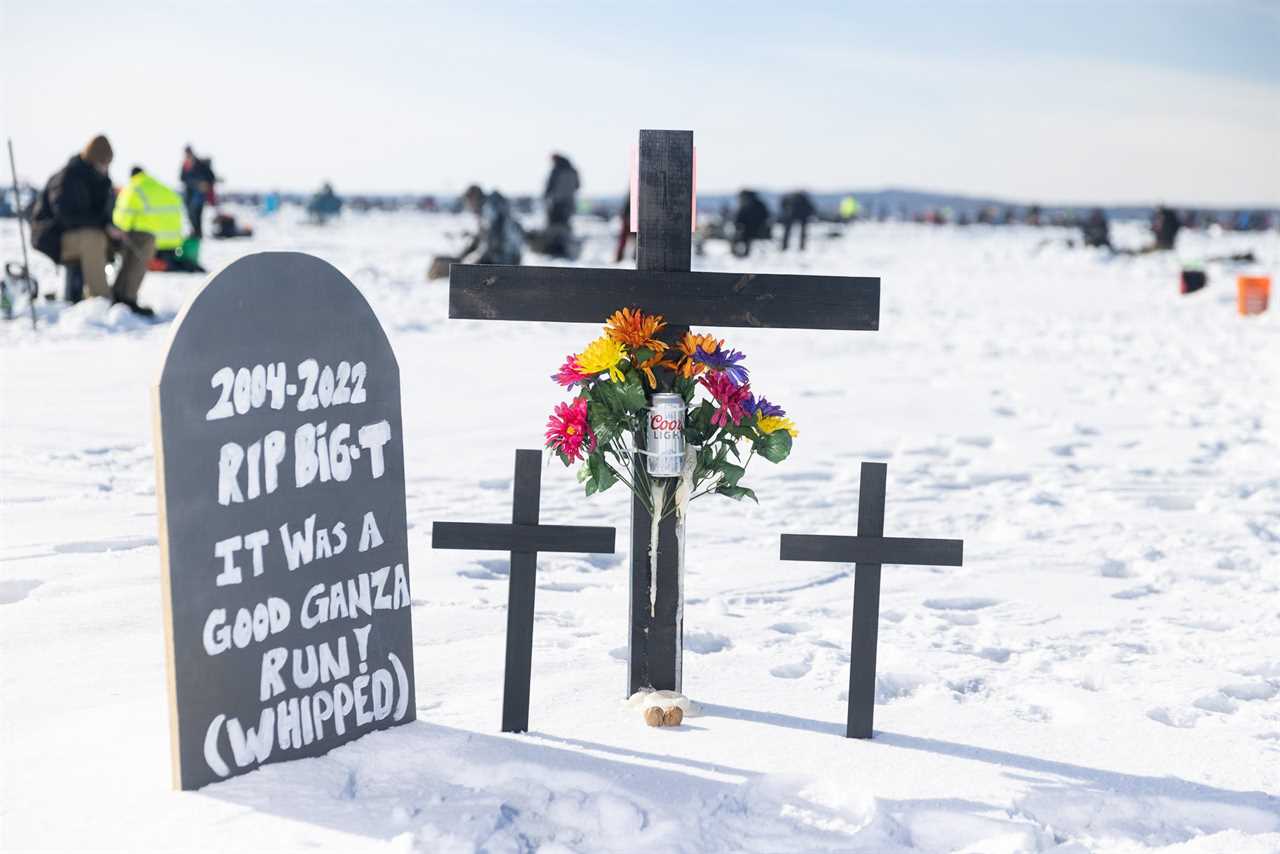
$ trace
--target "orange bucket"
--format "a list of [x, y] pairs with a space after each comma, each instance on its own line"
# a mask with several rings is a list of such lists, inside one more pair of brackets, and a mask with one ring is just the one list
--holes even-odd
[[1238, 311], [1240, 315], [1248, 315], [1259, 314], [1267, 310], [1270, 286], [1270, 276], [1238, 276]]

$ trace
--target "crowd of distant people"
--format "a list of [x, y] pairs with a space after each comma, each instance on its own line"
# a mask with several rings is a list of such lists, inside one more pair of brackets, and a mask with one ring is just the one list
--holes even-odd
[[[95, 136], [60, 169], [34, 197], [29, 210], [33, 246], [66, 269], [65, 297], [72, 303], [87, 295], [107, 298], [145, 317], [153, 312], [136, 301], [147, 270], [204, 272], [197, 259], [210, 207], [213, 238], [249, 237], [253, 232], [219, 207], [218, 179], [211, 158], [184, 146], [179, 173], [180, 194], [137, 165], [120, 188], [113, 185], [109, 172], [115, 153], [107, 137]], [[1020, 225], [1078, 228], [1082, 246], [1128, 253], [1172, 250], [1180, 230], [1213, 227], [1235, 230], [1258, 230], [1280, 226], [1267, 211], [1243, 211], [1228, 215], [1212, 212], [1179, 211], [1160, 205], [1151, 216], [1152, 243], [1139, 249], [1119, 249], [1112, 245], [1109, 217], [1100, 207], [1083, 214], [1061, 208], [1047, 213], [1038, 204], [1023, 208], [988, 206], [956, 211], [947, 208], [905, 209], [880, 205], [866, 211], [852, 195], [823, 210], [808, 192], [798, 189], [778, 196], [776, 214], [763, 194], [750, 188], [738, 192], [735, 202], [699, 219], [693, 246], [700, 254], [708, 241], [724, 240], [735, 257], [748, 257], [760, 243], [775, 244], [780, 251], [807, 251], [810, 224], [818, 220], [838, 227], [862, 220], [892, 220], [941, 225]], [[428, 277], [447, 276], [448, 263], [520, 264], [527, 250], [549, 258], [576, 259], [583, 243], [573, 229], [582, 183], [577, 169], [566, 154], [554, 152], [540, 202], [545, 218], [541, 228], [522, 225], [537, 207], [533, 199], [520, 196], [511, 201], [498, 190], [472, 185], [452, 204], [442, 204], [433, 196], [392, 198], [357, 196], [344, 199], [327, 180], [309, 199], [285, 198], [278, 192], [235, 195], [234, 201], [255, 205], [263, 216], [272, 216], [287, 200], [304, 203], [308, 223], [323, 225], [339, 217], [345, 206], [358, 211], [398, 209], [406, 203], [421, 211], [450, 210], [474, 215], [474, 229], [468, 232], [456, 254], [435, 259]], [[623, 201], [615, 261], [624, 262], [631, 237], [629, 199]], [[591, 213], [610, 219], [617, 210], [597, 207]], [[108, 266], [114, 266], [114, 278], [108, 282]]]

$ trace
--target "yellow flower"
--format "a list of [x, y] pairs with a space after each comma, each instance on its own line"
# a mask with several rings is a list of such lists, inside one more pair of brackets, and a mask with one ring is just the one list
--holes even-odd
[[602, 337], [590, 343], [583, 352], [575, 357], [578, 365], [582, 372], [594, 376], [608, 371], [611, 381], [620, 382], [625, 378], [616, 365], [626, 356], [623, 343]]
[[793, 421], [789, 418], [778, 416], [774, 416], [764, 417], [758, 416], [757, 421], [758, 428], [765, 434], [769, 434], [781, 429], [789, 433], [793, 439], [798, 437], [798, 431]]
[[668, 346], [655, 336], [667, 325], [661, 315], [645, 315], [638, 309], [623, 308], [615, 312], [608, 320], [605, 327], [605, 335], [612, 340], [620, 342], [634, 349], [644, 347], [661, 354]]

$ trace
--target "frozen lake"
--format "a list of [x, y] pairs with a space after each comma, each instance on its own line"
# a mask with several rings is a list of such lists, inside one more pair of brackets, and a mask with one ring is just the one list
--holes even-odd
[[[250, 251], [289, 248], [333, 262], [364, 292], [388, 331], [402, 371], [418, 720], [315, 758], [274, 765], [191, 794], [171, 792], [150, 397], [169, 331], [98, 303], [41, 308], [44, 325], [34, 334], [23, 319], [0, 328], [0, 844], [13, 849], [444, 851], [1084, 851], [1277, 852], [1280, 842], [1280, 311], [1243, 319], [1234, 310], [1237, 272], [1280, 272], [1280, 234], [1183, 234], [1177, 253], [1115, 258], [1065, 246], [1063, 230], [866, 224], [834, 237], [818, 226], [805, 256], [767, 248], [742, 261], [713, 244], [694, 268], [882, 277], [880, 332], [716, 331], [747, 355], [755, 386], [786, 407], [801, 431], [791, 458], [778, 468], [758, 461], [747, 474], [760, 506], [710, 498], [694, 505], [688, 526], [684, 687], [703, 712], [676, 730], [652, 730], [621, 704], [626, 686], [627, 556], [540, 558], [529, 735], [499, 735], [507, 581], [504, 555], [430, 550], [431, 521], [507, 521], [513, 449], [540, 447], [547, 414], [564, 397], [548, 376], [597, 333], [591, 326], [447, 321], [445, 283], [424, 280], [431, 254], [453, 249], [468, 220], [444, 214], [353, 214], [326, 228], [305, 226], [289, 211], [259, 223], [256, 239], [204, 245], [210, 270]], [[853, 568], [777, 561], [779, 533], [854, 533], [860, 460], [888, 463], [887, 536], [964, 538], [964, 568], [884, 567], [875, 740], [843, 740]], [[544, 522], [617, 525], [624, 550], [629, 502], [621, 488], [586, 501], [571, 472], [554, 462], [543, 473]], [[170, 320], [204, 277], [151, 274], [140, 297]], [[1248, 249], [1260, 258], [1247, 268], [1208, 264], [1209, 288], [1184, 298], [1177, 291], [1181, 263]], [[585, 221], [587, 266], [610, 263], [614, 227]], [[0, 255], [18, 258], [15, 222], [0, 221]], [[1137, 225], [1116, 226], [1117, 243], [1136, 247], [1146, 239]], [[33, 271], [48, 288], [59, 276], [43, 257]]]

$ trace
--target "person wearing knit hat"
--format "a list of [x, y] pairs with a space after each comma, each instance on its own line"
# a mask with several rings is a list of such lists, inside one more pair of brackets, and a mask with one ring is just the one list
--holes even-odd
[[98, 169], [101, 173], [106, 174], [108, 168], [114, 158], [114, 153], [109, 141], [104, 135], [97, 135], [90, 140], [82, 151], [80, 157]]
[[[77, 154], [72, 155], [63, 168], [49, 179], [39, 197], [32, 215], [31, 228], [33, 246], [57, 263], [69, 267], [67, 300], [75, 303], [80, 297], [70, 272], [78, 267], [84, 289], [90, 297], [105, 297], [125, 304], [137, 314], [148, 316], [154, 312], [136, 305], [137, 288], [155, 247], [153, 238], [149, 249], [111, 224], [115, 193], [107, 172], [115, 154], [106, 135], [96, 135]], [[113, 242], [124, 251], [114, 288], [108, 285], [106, 267], [115, 250]]]

